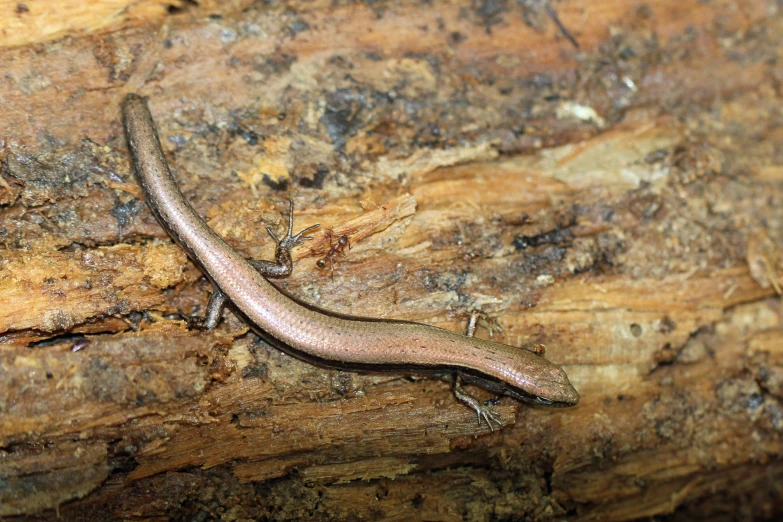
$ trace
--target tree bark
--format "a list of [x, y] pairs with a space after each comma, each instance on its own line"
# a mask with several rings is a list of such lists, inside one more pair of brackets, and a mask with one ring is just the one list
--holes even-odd
[[[520, 1], [335, 3], [329, 2], [106, 2], [86, 13], [78, 2], [54, 1], [49, 8], [1, 1], [0, 80], [0, 395], [0, 515], [7, 520], [168, 520], [612, 520], [766, 520], [782, 515], [783, 435], [783, 117], [781, 102], [783, 20], [777, 3]], [[513, 345], [545, 344], [547, 358], [563, 366], [583, 399], [570, 409], [532, 408], [504, 398], [497, 408], [505, 428], [491, 432], [451, 396], [449, 382], [395, 374], [352, 373], [312, 366], [269, 347], [229, 310], [215, 331], [188, 331], [184, 318], [204, 311], [210, 284], [154, 220], [131, 173], [118, 104], [128, 91], [147, 95], [171, 166], [186, 196], [217, 233], [247, 257], [272, 259], [274, 246], [265, 228], [283, 229], [288, 199], [295, 201], [298, 229], [321, 222], [316, 239], [295, 251], [295, 274], [274, 284], [305, 301], [339, 313], [410, 320], [462, 331], [471, 310], [487, 312], [498, 324], [494, 339]], [[352, 247], [321, 272], [314, 264], [343, 233]]]

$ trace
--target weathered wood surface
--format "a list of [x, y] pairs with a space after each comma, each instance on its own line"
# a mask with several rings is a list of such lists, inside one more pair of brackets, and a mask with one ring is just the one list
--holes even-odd
[[[783, 17], [776, 2], [555, 2], [551, 6], [581, 46], [577, 49], [561, 35], [540, 2], [330, 3], [182, 2], [168, 12], [162, 3], [102, 1], [86, 16], [77, 3], [62, 1], [58, 17], [32, 3], [1, 2], [0, 97], [0, 333], [0, 516], [67, 520], [166, 519], [285, 520], [626, 520], [664, 514], [671, 520], [768, 519], [783, 513], [778, 483], [783, 471], [783, 311], [777, 294], [783, 281], [783, 117], [781, 102]], [[216, 332], [187, 331], [181, 316], [202, 310], [210, 287], [149, 214], [130, 172], [117, 103], [130, 90], [148, 95], [172, 166], [192, 203], [228, 242], [251, 257], [272, 257], [266, 225], [281, 227], [286, 198], [294, 198], [300, 228], [318, 221], [335, 234], [351, 234], [352, 248], [331, 274], [313, 266], [329, 245], [325, 234], [297, 251], [295, 274], [279, 286], [309, 302], [340, 312], [420, 321], [459, 330], [473, 308], [490, 313], [504, 330], [494, 335], [510, 344], [544, 343], [550, 359], [564, 365], [583, 400], [568, 410], [533, 409], [504, 399], [498, 409], [507, 427], [491, 434], [452, 399], [446, 382], [343, 372], [309, 366], [262, 344], [231, 312]]]

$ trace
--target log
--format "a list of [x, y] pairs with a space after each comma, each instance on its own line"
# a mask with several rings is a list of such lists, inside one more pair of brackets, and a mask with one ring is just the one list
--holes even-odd
[[[783, 473], [783, 161], [781, 104], [783, 17], [775, 3], [635, 2], [458, 2], [335, 4], [331, 2], [178, 2], [111, 0], [89, 3], [59, 0], [47, 6], [0, 1], [0, 101], [0, 515], [6, 520], [212, 520], [632, 520], [644, 517], [697, 520], [768, 520], [783, 515], [778, 483]], [[295, 201], [297, 229], [321, 222], [315, 240], [296, 250], [294, 275], [274, 284], [305, 301], [339, 313], [410, 320], [462, 331], [470, 311], [481, 310], [495, 320], [494, 339], [517, 346], [546, 345], [545, 357], [563, 366], [583, 399], [572, 409], [533, 408], [504, 398], [496, 408], [505, 426], [492, 432], [451, 396], [449, 382], [395, 373], [353, 373], [309, 365], [267, 345], [229, 310], [215, 331], [188, 330], [186, 317], [203, 312], [210, 284], [154, 220], [133, 177], [119, 117], [119, 102], [129, 91], [149, 96], [168, 160], [186, 196], [214, 230], [247, 257], [271, 259], [274, 245], [265, 228], [283, 229], [288, 199]], [[352, 247], [326, 271], [315, 267], [336, 237], [349, 235]]]

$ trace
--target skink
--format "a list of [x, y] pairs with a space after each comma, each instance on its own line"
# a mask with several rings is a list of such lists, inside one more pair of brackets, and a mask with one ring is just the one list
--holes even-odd
[[303, 235], [315, 226], [292, 236], [293, 209], [289, 218], [288, 234], [280, 240], [268, 229], [277, 244], [276, 262], [247, 260], [223, 241], [199, 216], [182, 194], [168, 168], [146, 98], [129, 93], [122, 103], [125, 132], [135, 172], [149, 207], [164, 228], [201, 268], [213, 284], [215, 290], [208, 306], [204, 326], [210, 329], [217, 324], [223, 306], [229, 300], [263, 336], [306, 360], [342, 369], [380, 371], [396, 370], [455, 375], [454, 390], [456, 396], [492, 428], [491, 421], [499, 422], [490, 408], [465, 392], [461, 386], [462, 382], [472, 383], [527, 403], [550, 406], [572, 406], [578, 402], [579, 396], [562, 368], [539, 355], [523, 349], [473, 337], [471, 328], [467, 336], [436, 327], [411, 322], [369, 319], [330, 313], [299, 302], [282, 293], [265, 278], [290, 274], [292, 267], [290, 249], [309, 239]]

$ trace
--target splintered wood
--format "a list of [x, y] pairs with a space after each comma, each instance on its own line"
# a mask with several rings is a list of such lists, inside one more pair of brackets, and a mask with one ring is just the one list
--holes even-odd
[[390, 201], [367, 210], [354, 217], [333, 225], [322, 224], [319, 232], [313, 234], [313, 240], [307, 243], [304, 248], [300, 249], [293, 254], [295, 260], [315, 255], [322, 255], [326, 253], [336, 240], [342, 236], [347, 236], [352, 247], [359, 244], [364, 239], [374, 233], [382, 231], [394, 223], [400, 221], [414, 214], [416, 209], [416, 199], [409, 194], [405, 194]]

